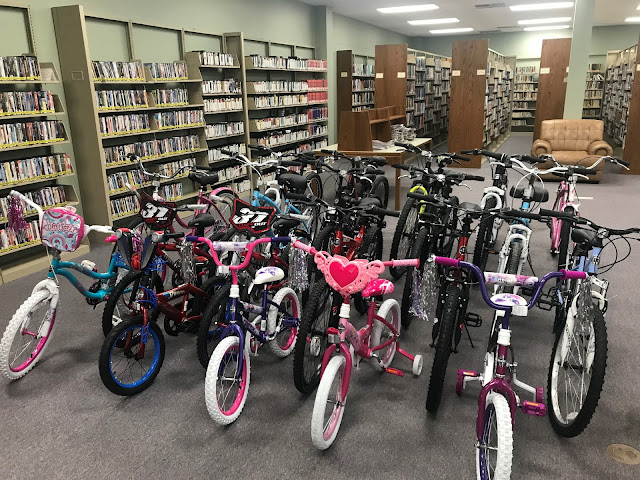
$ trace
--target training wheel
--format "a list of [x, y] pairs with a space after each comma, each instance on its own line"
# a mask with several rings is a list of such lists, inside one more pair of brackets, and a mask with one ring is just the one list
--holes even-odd
[[414, 357], [412, 371], [413, 375], [418, 376], [419, 376], [422, 370], [423, 366], [423, 356], [421, 355], [417, 355]]
[[544, 403], [544, 392], [543, 387], [537, 387], [536, 390], [536, 402], [539, 403]]

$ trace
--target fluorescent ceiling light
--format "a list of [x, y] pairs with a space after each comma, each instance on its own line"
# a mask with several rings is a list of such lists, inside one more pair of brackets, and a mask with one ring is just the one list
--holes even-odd
[[511, 11], [534, 11], [539, 10], [560, 9], [569, 8], [573, 6], [575, 2], [555, 2], [551, 3], [540, 3], [530, 4], [514, 5], [509, 7]]
[[473, 28], [467, 27], [465, 28], [458, 28], [442, 29], [430, 30], [428, 31], [432, 34], [441, 34], [458, 33], [469, 32], [474, 30]]
[[379, 8], [376, 10], [382, 13], [398, 13], [417, 12], [433, 10], [440, 8], [434, 4], [423, 4], [421, 5], [415, 5], [392, 7]]
[[525, 26], [524, 31], [536, 31], [555, 30], [566, 29], [570, 28], [570, 25], [551, 25], [549, 26], [540, 26], [526, 27]]
[[632, 23], [636, 23], [640, 22], [640, 17], [627, 17], [625, 20], [625, 22]]
[[538, 19], [520, 20], [518, 22], [519, 25], [537, 25], [542, 24], [563, 23], [570, 22], [572, 17], [556, 17], [554, 18], [542, 18]]
[[459, 22], [459, 18], [440, 18], [439, 19], [435, 19], [413, 20], [409, 20], [408, 23], [412, 25], [429, 25], [440, 24], [455, 23]]

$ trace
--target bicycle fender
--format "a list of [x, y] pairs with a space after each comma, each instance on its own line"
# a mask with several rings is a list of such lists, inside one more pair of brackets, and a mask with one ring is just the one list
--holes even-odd
[[209, 195], [218, 195], [221, 193], [229, 193], [235, 196], [236, 197], [238, 196], [236, 192], [231, 189], [231, 188], [222, 186], [224, 187], [218, 187], [211, 191]]
[[50, 278], [41, 281], [33, 288], [32, 293], [33, 294], [39, 291], [44, 290], [48, 291], [49, 294], [48, 299], [55, 298], [55, 302], [57, 303], [57, 298], [59, 294], [59, 290], [58, 286], [54, 280]]

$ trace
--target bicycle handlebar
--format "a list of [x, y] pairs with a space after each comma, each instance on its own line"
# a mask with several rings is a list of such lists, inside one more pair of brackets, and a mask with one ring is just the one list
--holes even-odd
[[[404, 259], [398, 260], [380, 261], [384, 266], [391, 267], [418, 267], [421, 260], [417, 259]], [[310, 245], [305, 244], [299, 241], [300, 240], [295, 240], [292, 244], [294, 248], [298, 248], [304, 251], [309, 254], [314, 255], [321, 252]], [[380, 260], [374, 260], [373, 262], [369, 262], [372, 263]]]

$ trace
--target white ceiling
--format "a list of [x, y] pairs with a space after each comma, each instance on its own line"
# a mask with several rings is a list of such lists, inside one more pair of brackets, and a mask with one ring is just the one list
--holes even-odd
[[[523, 30], [517, 23], [518, 20], [527, 19], [573, 16], [573, 8], [567, 9], [526, 12], [513, 12], [507, 7], [511, 5], [550, 2], [555, 0], [300, 0], [305, 3], [316, 5], [327, 5], [339, 14], [410, 36], [430, 36], [429, 30], [440, 28], [473, 27], [477, 34], [484, 31], [494, 31], [503, 26], [502, 31], [509, 32]], [[640, 0], [596, 0], [594, 25], [624, 25], [624, 19], [630, 16], [640, 16], [640, 11], [635, 10], [640, 4]], [[387, 14], [379, 13], [375, 8], [421, 4], [435, 3], [440, 9], [422, 12]], [[406, 20], [437, 18], [448, 18], [451, 17], [457, 18], [461, 21], [455, 24], [411, 26]], [[475, 5], [498, 4], [496, 8], [478, 9]]]

